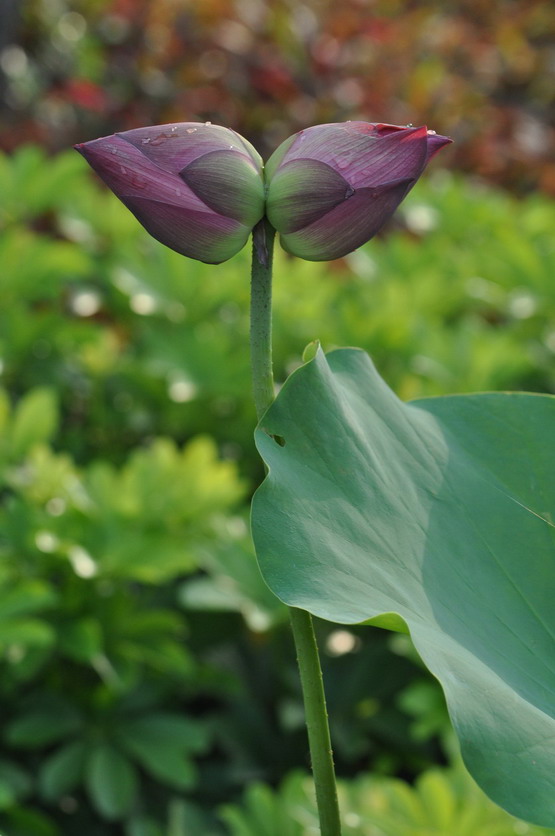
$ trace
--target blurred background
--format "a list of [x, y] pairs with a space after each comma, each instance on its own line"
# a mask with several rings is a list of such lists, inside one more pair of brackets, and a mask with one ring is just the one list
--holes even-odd
[[350, 119], [425, 124], [455, 138], [450, 165], [520, 191], [536, 188], [555, 193], [554, 131], [555, 75], [553, 5], [545, 0], [463, 0], [447, 4], [434, 0], [345, 0], [340, 4], [325, 0], [270, 0], [205, 0], [201, 3], [184, 0], [80, 0], [3, 0], [0, 38], [3, 100], [2, 146], [9, 151], [23, 142], [38, 141], [54, 152], [75, 143], [133, 127], [177, 121], [215, 121], [240, 131], [267, 155], [287, 136], [306, 125]]
[[[286, 613], [260, 580], [248, 534], [248, 502], [263, 473], [254, 446], [248, 351], [248, 248], [218, 268], [183, 259], [151, 239], [71, 149], [72, 144], [134, 127], [176, 121], [211, 121], [239, 130], [267, 157], [280, 141], [307, 125], [348, 119], [423, 124], [456, 140], [431, 165], [382, 235], [346, 258], [327, 264], [301, 262], [278, 251], [275, 286], [275, 363], [278, 382], [299, 365], [305, 344], [318, 337], [326, 348], [356, 344], [369, 351], [389, 385], [404, 399], [460, 391], [519, 389], [555, 393], [555, 155], [555, 16], [552, 3], [539, 0], [437, 2], [332, 0], [157, 0], [1, 0], [0, 25], [0, 834], [8, 836], [305, 836], [316, 832], [300, 691]], [[318, 623], [347, 836], [480, 836], [545, 833], [497, 810], [468, 779], [458, 760], [440, 688], [420, 663], [408, 637], [371, 629]]]

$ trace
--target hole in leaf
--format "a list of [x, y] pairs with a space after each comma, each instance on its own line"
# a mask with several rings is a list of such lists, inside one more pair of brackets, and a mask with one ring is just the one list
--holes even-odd
[[277, 444], [281, 447], [284, 447], [286, 443], [285, 439], [281, 436], [272, 433], [265, 429], [264, 428], [264, 432]]

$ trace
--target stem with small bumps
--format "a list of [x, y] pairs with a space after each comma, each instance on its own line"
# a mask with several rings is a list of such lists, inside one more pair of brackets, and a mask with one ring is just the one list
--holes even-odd
[[[309, 744], [320, 824], [321, 836], [341, 836], [341, 830], [337, 792], [323, 682], [318, 651], [311, 614], [301, 609], [290, 606], [290, 616], [302, 687]], [[259, 421], [275, 398], [272, 364], [272, 322], [271, 315], [273, 247], [275, 231], [266, 219], [262, 219], [253, 230], [253, 250], [251, 292], [251, 317], [250, 332], [253, 391], [257, 414]]]

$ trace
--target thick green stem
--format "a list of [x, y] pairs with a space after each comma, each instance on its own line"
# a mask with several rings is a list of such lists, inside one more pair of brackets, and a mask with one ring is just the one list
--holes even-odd
[[275, 398], [272, 363], [272, 280], [273, 248], [275, 231], [266, 219], [262, 219], [253, 230], [253, 248], [252, 259], [250, 337], [253, 392], [257, 415], [259, 419]]
[[[291, 606], [290, 614], [303, 694], [307, 729], [320, 823], [321, 836], [341, 836], [341, 829], [335, 777], [322, 675], [317, 645], [310, 613]], [[275, 398], [272, 365], [271, 334], [271, 295], [274, 230], [264, 218], [254, 229], [251, 293], [251, 357], [254, 399], [259, 420]]]

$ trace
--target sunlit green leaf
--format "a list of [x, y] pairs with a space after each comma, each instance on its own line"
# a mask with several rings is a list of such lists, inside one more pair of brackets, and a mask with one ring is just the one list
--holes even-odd
[[425, 663], [441, 682], [466, 763], [482, 787], [505, 809], [544, 826], [555, 824], [555, 746], [554, 598], [555, 538], [555, 397], [520, 394], [490, 394], [431, 399], [405, 405], [386, 387], [363, 351], [346, 349], [319, 356], [292, 375], [257, 429], [257, 444], [270, 472], [253, 502], [253, 531], [261, 568], [270, 587], [282, 600], [333, 621], [353, 624], [393, 611], [407, 623], [413, 640]]
[[51, 608], [58, 602], [58, 596], [52, 585], [40, 580], [31, 580], [20, 583], [16, 588], [0, 588], [0, 623], [5, 620]]
[[16, 460], [25, 455], [32, 446], [40, 442], [48, 441], [57, 429], [58, 416], [56, 395], [52, 389], [46, 388], [38, 388], [33, 390], [20, 401], [14, 413], [13, 419], [11, 440], [12, 450], [12, 457]]
[[[483, 794], [461, 766], [447, 770], [433, 769], [421, 774], [414, 787], [396, 778], [363, 776], [353, 781], [340, 781], [338, 787], [344, 836], [452, 836], [542, 836], [553, 832], [517, 820], [496, 806]], [[262, 784], [252, 784], [245, 792], [242, 805], [228, 805], [222, 808], [221, 817], [230, 829], [230, 836], [310, 836], [319, 830], [313, 782], [301, 773], [290, 773], [277, 792]]]

